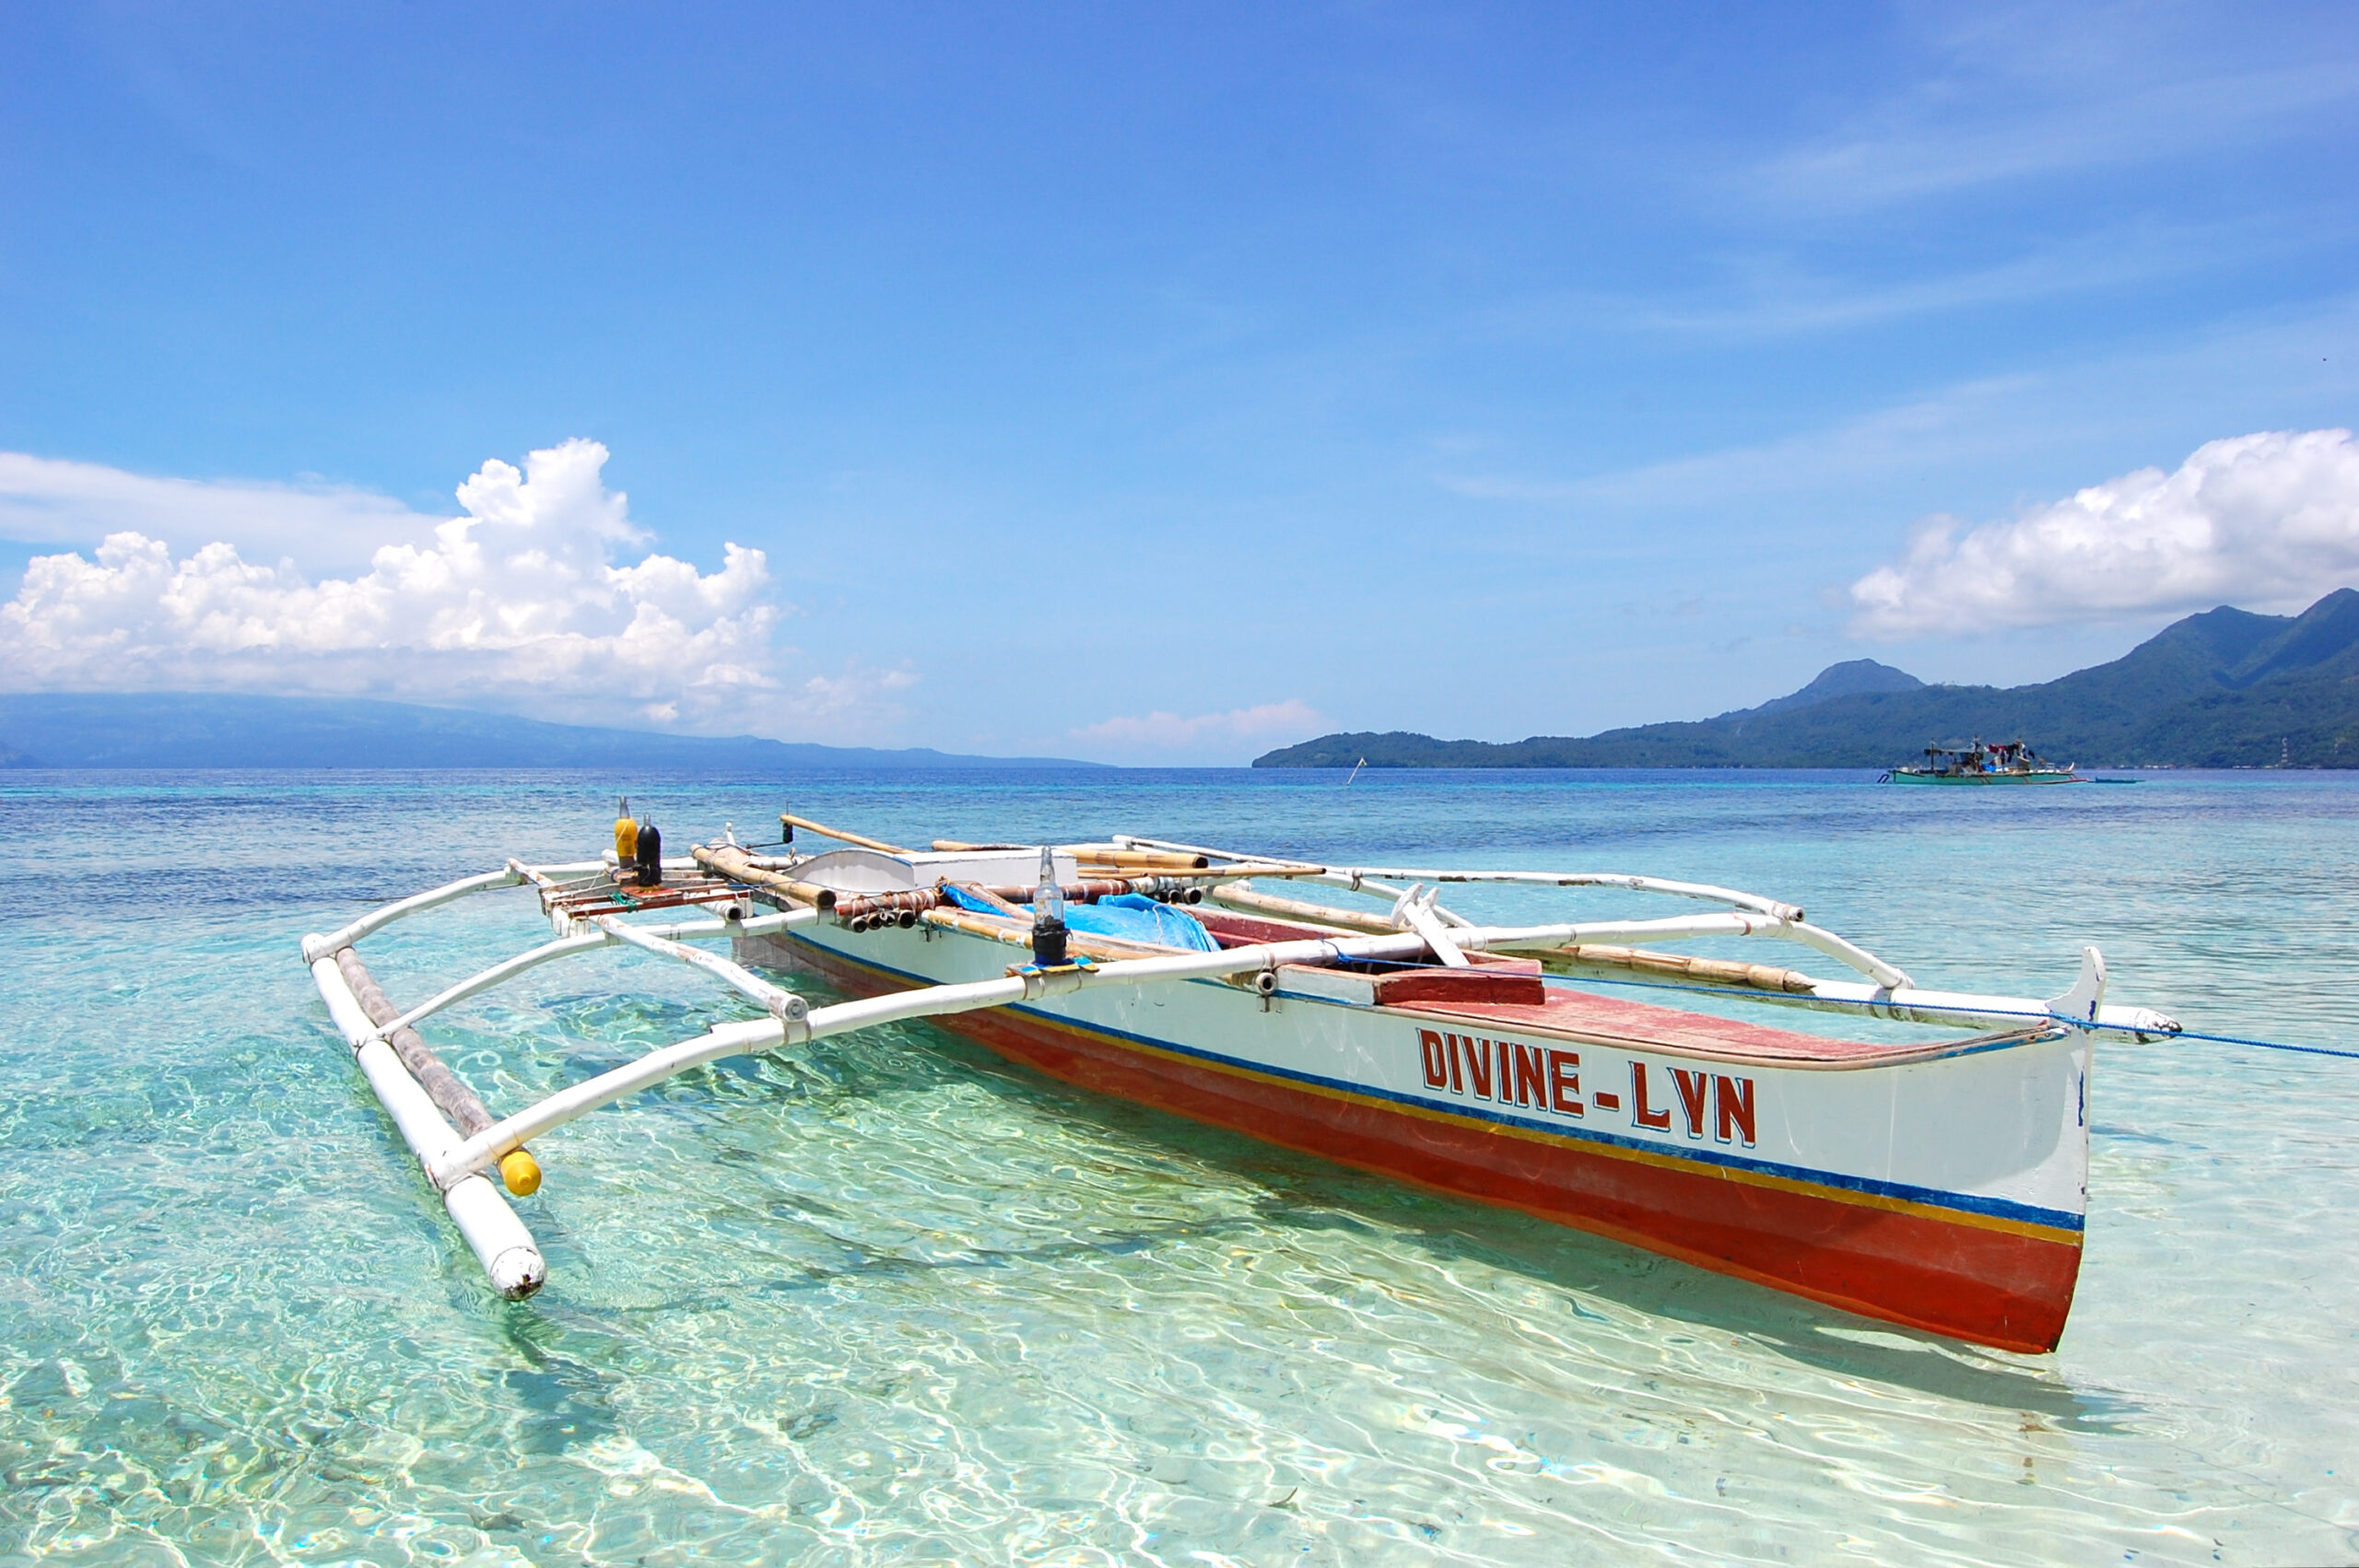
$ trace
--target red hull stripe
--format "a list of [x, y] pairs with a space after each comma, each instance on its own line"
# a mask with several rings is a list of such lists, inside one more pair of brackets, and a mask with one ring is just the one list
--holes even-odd
[[2083, 1225], [2082, 1216], [2009, 1201], [1747, 1159], [1707, 1148], [1684, 1149], [1466, 1106], [1442, 1103], [1356, 1083], [1261, 1065], [1094, 1024], [1083, 1024], [1028, 1008], [1015, 1008], [1043, 1025], [1122, 1042], [1130, 1047], [1198, 1062], [1213, 1069], [1264, 1082], [1287, 1084], [1333, 1097], [1386, 1105], [1413, 1116], [1480, 1126], [1546, 1142], [1580, 1146], [1592, 1154], [1677, 1166], [1709, 1165], [1737, 1180], [1812, 1192], [1823, 1198], [1900, 1211], [1935, 1211], [1942, 1220], [2060, 1240], [2075, 1238]]
[[[999, 1009], [950, 1016], [941, 1023], [1010, 1059], [1081, 1087], [1179, 1114], [1393, 1177], [1500, 1205], [1863, 1315], [2013, 1351], [2052, 1350], [2067, 1317], [2077, 1281], [2081, 1236], [2073, 1233], [2034, 1235], [2008, 1223], [1666, 1159], [1635, 1160], [1619, 1152], [1242, 1071], [1039, 1015]], [[815, 966], [856, 991], [899, 985], [896, 971], [803, 942]]]
[[1414, 1117], [1393, 1108], [1219, 1071], [1177, 1057], [1156, 1059], [1129, 1045], [993, 1012], [962, 1017], [963, 1030], [1003, 1056], [1087, 1089], [1174, 1112], [1389, 1176], [1493, 1203], [1872, 1316], [2023, 1352], [2050, 1350], [2060, 1334], [2077, 1278], [2080, 1238], [2060, 1243], [1906, 1212], [1864, 1211], [1813, 1194], [1736, 1183], [1724, 1172], [1625, 1161], [1550, 1141], [1536, 1158], [1516, 1153], [1534, 1145], [1495, 1127]]
[[[1589, 1153], [1673, 1167], [1712, 1166], [1727, 1178], [1895, 1212], [1919, 1212], [1949, 1223], [1973, 1225], [2078, 1246], [2084, 1223], [2083, 1215], [2005, 1200], [1748, 1159], [1708, 1148], [1684, 1149], [1471, 1106], [1452, 1104], [1255, 1063], [1096, 1024], [1083, 1024], [1018, 1004], [1001, 1010], [1024, 1014], [1038, 1026], [1121, 1042], [1129, 1048], [1191, 1061], [1222, 1072], [1351, 1101], [1387, 1106], [1414, 1117], [1478, 1126], [1546, 1142], [1582, 1147]], [[917, 986], [933, 983], [924, 977], [804, 942], [827, 958]], [[1286, 999], [1294, 1005], [1319, 1000], [1297, 996]], [[941, 1023], [964, 1033], [955, 1016]]]

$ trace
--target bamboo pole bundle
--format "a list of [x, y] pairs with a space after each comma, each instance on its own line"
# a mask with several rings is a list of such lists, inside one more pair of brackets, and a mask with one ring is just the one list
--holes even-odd
[[[1802, 907], [1728, 888], [1622, 873], [1490, 871], [1331, 866], [1264, 857], [1271, 861], [1270, 869], [1255, 869], [1251, 875], [1308, 877], [1357, 891], [1369, 878], [1433, 884], [1461, 883], [1502, 883], [1541, 886], [1615, 888], [1697, 899], [1764, 914], [1798, 924], [1805, 920]], [[1199, 853], [1237, 862], [1226, 874], [1246, 875], [1245, 863], [1255, 857], [1208, 847], [1116, 834], [1113, 840], [1123, 848]]]
[[[1003, 918], [980, 915], [946, 905], [922, 913], [917, 918], [924, 924], [980, 936], [1029, 950], [1031, 942], [1031, 926], [1019, 916], [1012, 922]], [[1126, 960], [1159, 952], [1159, 948], [1095, 934], [1074, 933], [1069, 939], [1069, 954], [1096, 960]]]
[[1031, 938], [1028, 925], [1020, 927], [998, 922], [959, 908], [945, 907], [926, 911], [920, 918], [925, 924], [980, 936], [1029, 949]]
[[884, 893], [839, 898], [832, 912], [839, 920], [850, 921], [867, 917], [924, 911], [938, 907], [945, 897], [938, 887], [927, 887], [904, 892]]
[[[1152, 874], [1173, 881], [1207, 881], [1261, 876], [1278, 878], [1309, 876], [1315, 873], [1284, 862], [1245, 861], [1206, 868], [1168, 867], [1153, 869]], [[1115, 866], [1083, 856], [1077, 863], [1084, 875], [1093, 872], [1110, 872], [1116, 874], [1133, 874], [1148, 868]]]
[[1209, 863], [1207, 856], [1169, 851], [1105, 848], [1095, 846], [1074, 848], [1075, 858], [1092, 864], [1135, 870], [1158, 871], [1186, 871], [1205, 869]]
[[[925, 911], [941, 906], [945, 896], [938, 886], [839, 898], [832, 910], [838, 919], [848, 921], [868, 917]], [[1136, 893], [1153, 893], [1150, 884], [1127, 879], [1107, 879], [1063, 884], [1060, 891], [1068, 905], [1086, 904], [1100, 898]], [[1033, 899], [1038, 889], [1013, 884], [968, 889], [1008, 907]]]
[[[1061, 893], [1067, 905], [1088, 903], [1100, 898], [1142, 893], [1152, 897], [1156, 890], [1151, 881], [1144, 879], [1114, 878], [1085, 881], [1061, 886]], [[993, 888], [993, 892], [1004, 896], [1020, 895], [1020, 900], [1030, 900], [1038, 889]]]
[[832, 909], [838, 901], [835, 891], [759, 867], [746, 852], [734, 846], [696, 846], [690, 853], [698, 864], [738, 883], [776, 891], [792, 901], [824, 911]]
[[1330, 927], [1375, 933], [1389, 933], [1397, 930], [1385, 916], [1277, 896], [1259, 892], [1242, 882], [1216, 884], [1206, 893], [1212, 901], [1225, 906]]
[[1742, 987], [1785, 993], [1812, 993], [1822, 983], [1811, 977], [1781, 967], [1603, 944], [1589, 943], [1536, 952], [1544, 966], [1569, 965], [1620, 968], [1699, 981], [1713, 985]]
[[1015, 902], [994, 891], [977, 883], [962, 883], [955, 884], [959, 891], [979, 898], [1004, 916], [1020, 919], [1031, 919], [1027, 912], [1019, 908]]

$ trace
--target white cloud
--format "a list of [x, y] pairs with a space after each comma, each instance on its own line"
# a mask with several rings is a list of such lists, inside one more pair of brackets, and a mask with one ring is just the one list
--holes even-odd
[[[1755, 249], [1712, 257], [1705, 281], [1684, 288], [1658, 284], [1639, 293], [1578, 289], [1538, 291], [1470, 312], [1468, 333], [1482, 341], [1523, 344], [1624, 333], [1708, 342], [1716, 346], [1845, 331], [1890, 322], [2111, 289], [2224, 266], [2285, 249], [2289, 240], [2280, 229], [2246, 218], [2234, 224], [2165, 223], [2144, 218], [2033, 242], [2001, 259], [1969, 266], [1885, 275], [1876, 270], [1814, 266], [1788, 250]], [[2316, 242], [2314, 219], [2302, 238]]]
[[290, 556], [319, 568], [358, 565], [386, 543], [427, 543], [440, 520], [414, 511], [394, 499], [354, 487], [323, 483], [289, 485], [245, 481], [199, 481], [137, 474], [103, 465], [0, 451], [0, 540], [93, 548], [111, 534], [126, 532], [192, 542], [235, 538], [245, 555], [275, 561]]
[[1298, 698], [1212, 714], [1186, 718], [1160, 709], [1141, 717], [1116, 717], [1069, 731], [1070, 736], [1094, 750], [1131, 755], [1233, 750], [1241, 745], [1307, 737], [1328, 728], [1326, 719]]
[[[661, 553], [617, 560], [650, 537], [628, 519], [627, 497], [603, 486], [604, 446], [574, 439], [528, 455], [522, 469], [490, 460], [456, 491], [464, 515], [412, 528], [406, 509], [354, 493], [201, 486], [24, 458], [0, 463], [17, 515], [85, 516], [84, 503], [135, 509], [147, 526], [109, 532], [93, 552], [35, 556], [13, 602], [0, 605], [0, 685], [12, 689], [231, 689], [379, 696], [508, 709], [568, 720], [785, 733], [818, 719], [832, 731], [862, 733], [879, 714], [863, 708], [917, 677], [906, 671], [793, 676], [795, 651], [771, 640], [787, 607], [775, 597], [763, 551], [728, 543], [717, 572]], [[249, 537], [232, 502], [257, 497], [288, 504], [254, 527], [265, 538], [289, 516], [382, 521], [395, 537], [366, 553], [366, 572], [311, 581], [289, 561], [256, 565], [228, 539]], [[170, 535], [211, 541], [176, 556]]]
[[1972, 526], [1942, 517], [1920, 526], [1901, 562], [1880, 568], [1850, 585], [1853, 635], [1890, 639], [2204, 608], [2228, 602], [2255, 609], [2293, 610], [2359, 578], [2359, 447], [2348, 429], [2262, 433], [2207, 442], [2173, 473], [2143, 468], [2004, 521]]
[[2133, 19], [2105, 7], [2077, 15], [2055, 6], [1986, 6], [1937, 10], [1914, 76], [1856, 111], [1827, 135], [1748, 172], [1740, 193], [1816, 208], [1854, 208], [2065, 175], [2205, 156], [2285, 137], [2349, 104], [2356, 92], [2346, 44], [2318, 30], [2272, 32], [2236, 26], [2231, 11], [2147, 7]]
[[813, 673], [793, 686], [795, 710], [815, 719], [847, 717], [872, 711], [891, 693], [905, 690], [917, 684], [921, 676], [906, 666], [889, 670], [873, 670], [856, 663], [848, 665], [842, 673], [832, 676]]
[[2020, 406], [2035, 386], [2028, 378], [2013, 377], [1963, 383], [1921, 400], [1881, 409], [1830, 427], [1808, 430], [1776, 441], [1726, 448], [1574, 480], [1495, 474], [1436, 474], [1438, 487], [1473, 499], [1549, 507], [1684, 507], [1723, 504], [1731, 491], [1755, 496], [1812, 492], [1901, 472], [1919, 472], [1929, 462], [2014, 451], [2022, 444], [2013, 427], [1989, 428], [1991, 417]]
[[[2331, 406], [2350, 402], [2359, 383], [2340, 358], [2332, 367], [2318, 357], [2318, 344], [2344, 342], [2359, 332], [2359, 295], [2338, 297], [2318, 309], [2259, 322], [2230, 322], [2158, 350], [2098, 357], [2050, 370], [1955, 382], [1911, 399], [1765, 441], [1720, 448], [1589, 475], [1461, 468], [1432, 474], [1438, 488], [1473, 499], [1573, 511], [1649, 507], [1727, 514], [1730, 496], [1797, 497], [1826, 516], [1868, 518], [1877, 495], [1903, 480], [1912, 488], [1937, 474], [1971, 485], [1996, 467], [2037, 460], [2068, 465], [2091, 446], [2118, 447], [2157, 427], [2208, 417], [2208, 411], [2280, 402], [2292, 406]], [[1460, 439], [1460, 447], [1479, 452], [1482, 443]]]

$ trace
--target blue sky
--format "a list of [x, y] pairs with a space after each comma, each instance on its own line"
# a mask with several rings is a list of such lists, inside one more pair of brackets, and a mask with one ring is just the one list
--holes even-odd
[[[1831, 661], [1871, 654], [1932, 679], [2023, 682], [2116, 655], [2181, 612], [2224, 600], [2283, 611], [2359, 575], [2359, 499], [2348, 440], [2240, 447], [2183, 469], [2209, 442], [2349, 427], [2359, 380], [2359, 11], [2347, 6], [1269, 7], [503, 7], [499, 17], [421, 3], [388, 7], [9, 6], [0, 28], [0, 595], [39, 557], [0, 633], [0, 684], [332, 690], [812, 739], [1161, 762], [1232, 761], [1328, 728], [1405, 728], [1501, 739], [1709, 714], [1790, 690]], [[455, 599], [432, 530], [481, 473], [479, 541], [540, 539]], [[2218, 536], [2154, 566], [2153, 517]], [[1907, 578], [1872, 614], [1851, 588], [1883, 568]], [[1987, 592], [1968, 568], [2003, 556], [2024, 576]], [[100, 558], [100, 538], [127, 528], [160, 546]]]

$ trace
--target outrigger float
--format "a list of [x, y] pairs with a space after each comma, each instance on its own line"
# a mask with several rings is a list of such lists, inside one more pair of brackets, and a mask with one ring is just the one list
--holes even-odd
[[[543, 1256], [489, 1173], [520, 1196], [541, 1181], [529, 1143], [590, 1111], [721, 1057], [804, 1050], [827, 1037], [892, 1022], [928, 1018], [1052, 1077], [1377, 1172], [1508, 1207], [1863, 1315], [2012, 1351], [2052, 1349], [2071, 1305], [2083, 1244], [2093, 1031], [2165, 1036], [2179, 1025], [2156, 1011], [2107, 1004], [2103, 958], [2084, 948], [2076, 984], [2049, 1000], [1932, 989], [1776, 900], [1719, 887], [1623, 874], [1343, 867], [1135, 837], [1047, 847], [950, 842], [914, 851], [784, 815], [784, 842], [757, 852], [729, 835], [674, 860], [626, 817], [601, 860], [506, 867], [385, 906], [301, 946], [334, 1024], [498, 1292], [520, 1299], [545, 1282]], [[496, 1118], [417, 1033], [436, 1013], [545, 963], [616, 946], [691, 965], [759, 1008]], [[532, 887], [554, 937], [404, 1010], [376, 987], [354, 945], [393, 922], [482, 891]], [[1482, 883], [1623, 890], [1713, 907], [1704, 913], [1513, 926], [1476, 924], [1438, 902], [1443, 886]], [[1902, 1045], [1829, 1037], [1599, 994], [1582, 983], [1646, 981], [1745, 1002], [1939, 1025], [1941, 1037]], [[1662, 943], [1736, 935], [1792, 942], [1852, 972], [1846, 979], [1659, 950]], [[1289, 882], [1375, 899], [1362, 907], [1285, 897], [1267, 888]], [[811, 973], [855, 1000], [818, 1003], [781, 980]], [[796, 827], [845, 847], [798, 851]]]

